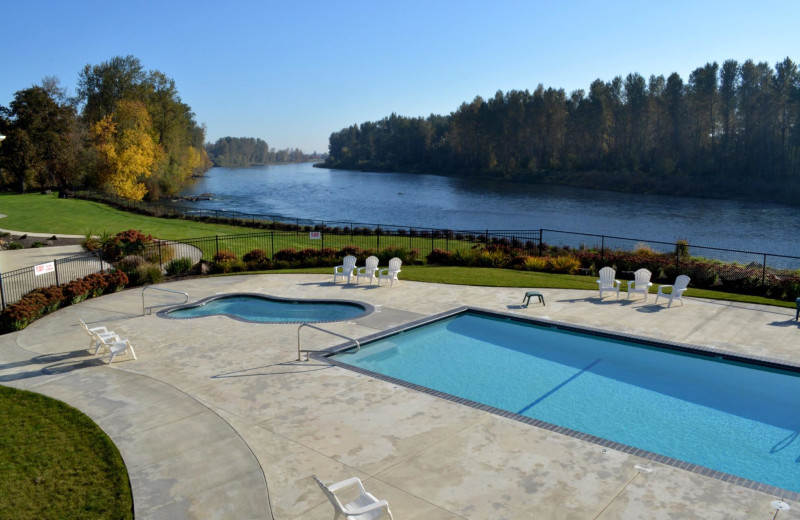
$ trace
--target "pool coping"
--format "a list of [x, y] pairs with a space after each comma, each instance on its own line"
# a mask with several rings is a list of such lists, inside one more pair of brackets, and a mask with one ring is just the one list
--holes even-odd
[[[402, 380], [343, 363], [330, 356], [353, 349], [352, 341], [311, 353], [310, 357], [348, 370], [476, 409], [580, 440], [663, 464], [750, 489], [775, 495], [793, 501], [800, 501], [800, 493], [709, 468], [652, 452], [497, 408], [418, 385]], [[758, 356], [749, 357], [729, 351], [714, 349], [620, 332], [615, 332], [553, 320], [522, 316], [505, 312], [467, 306], [461, 306], [447, 311], [413, 321], [406, 324], [360, 338], [361, 345], [389, 337], [467, 312], [541, 326], [557, 328], [572, 332], [584, 333], [612, 339], [634, 342], [648, 346], [681, 352], [719, 360], [757, 365], [764, 368], [783, 370], [800, 374], [800, 364], [785, 362]]]
[[228, 297], [234, 297], [247, 296], [282, 302], [305, 303], [342, 304], [360, 307], [365, 310], [360, 314], [343, 319], [335, 320], [305, 321], [301, 320], [283, 321], [266, 321], [248, 320], [232, 314], [222, 313], [216, 314], [212, 316], [223, 316], [240, 322], [258, 324], [273, 325], [315, 323], [334, 323], [364, 318], [374, 313], [375, 309], [373, 305], [362, 301], [342, 299], [330, 299], [286, 298], [262, 293], [244, 292], [235, 292], [212, 295], [190, 303], [185, 303], [165, 308], [155, 313], [159, 318], [173, 320], [188, 320], [206, 318], [211, 316], [196, 316], [174, 317], [166, 316], [169, 312], [187, 308], [200, 307], [212, 301]]

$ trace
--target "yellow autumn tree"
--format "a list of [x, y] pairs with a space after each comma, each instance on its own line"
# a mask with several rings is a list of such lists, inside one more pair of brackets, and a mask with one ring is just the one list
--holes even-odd
[[154, 138], [152, 120], [144, 104], [138, 101], [123, 100], [118, 102], [113, 113], [104, 117], [92, 126], [91, 132], [99, 159], [98, 173], [100, 186], [107, 192], [131, 200], [142, 200], [148, 190], [142, 181], [155, 171], [164, 157], [164, 151]]

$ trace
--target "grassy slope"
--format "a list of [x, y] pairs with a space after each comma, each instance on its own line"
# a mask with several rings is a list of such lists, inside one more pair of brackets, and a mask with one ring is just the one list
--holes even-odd
[[24, 194], [22, 195], [0, 195], [0, 213], [7, 217], [0, 219], [0, 228], [36, 233], [84, 235], [88, 232], [99, 234], [106, 230], [112, 234], [129, 229], [136, 229], [163, 239], [190, 238], [242, 233], [243, 229], [238, 227], [203, 223], [174, 219], [163, 219], [119, 211], [100, 203], [75, 199], [59, 199], [56, 194]]
[[47, 518], [63, 520], [88, 518], [97, 519], [132, 519], [132, 497], [125, 465], [116, 447], [100, 428], [81, 412], [59, 401], [34, 393], [0, 386], [0, 498], [0, 518], [13, 518], [18, 520]]

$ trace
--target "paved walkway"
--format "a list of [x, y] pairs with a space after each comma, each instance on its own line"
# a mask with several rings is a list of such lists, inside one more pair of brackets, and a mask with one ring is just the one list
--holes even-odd
[[[297, 362], [297, 325], [243, 323], [222, 317], [172, 321], [153, 315], [142, 316], [142, 291], [134, 289], [84, 302], [49, 315], [19, 333], [0, 337], [0, 383], [54, 396], [88, 413], [112, 438], [122, 453], [131, 476], [136, 518], [227, 518], [330, 519], [331, 507], [310, 476], [333, 482], [357, 474], [374, 494], [387, 499], [397, 520], [573, 518], [578, 519], [704, 518], [733, 519], [771, 519], [775, 513], [770, 501], [783, 498], [637, 457], [430, 396], [320, 362]], [[189, 293], [192, 300], [228, 292], [256, 292], [286, 297], [355, 299], [374, 305], [375, 313], [352, 321], [326, 324], [328, 329], [359, 338], [464, 304], [798, 363], [800, 331], [792, 309], [688, 299], [684, 306], [654, 306], [651, 301], [597, 300], [596, 292], [541, 289], [548, 306], [520, 307], [523, 288], [486, 288], [405, 282], [393, 287], [331, 285], [329, 275], [257, 275], [186, 280], [160, 286]], [[139, 360], [122, 359], [109, 367], [88, 353], [88, 338], [78, 329], [78, 317], [92, 325], [105, 325], [133, 341]], [[302, 346], [323, 348], [338, 343], [337, 339], [304, 328]], [[175, 294], [147, 291], [147, 305], [167, 304]], [[779, 519], [800, 518], [800, 504], [790, 503], [793, 509], [778, 513]], [[649, 464], [653, 472], [639, 472], [638, 464]]]

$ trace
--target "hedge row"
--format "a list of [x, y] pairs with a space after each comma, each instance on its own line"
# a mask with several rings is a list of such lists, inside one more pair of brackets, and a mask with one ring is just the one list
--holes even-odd
[[74, 280], [62, 286], [52, 286], [36, 289], [25, 295], [17, 302], [5, 308], [0, 314], [0, 332], [5, 333], [20, 330], [38, 318], [60, 308], [80, 302], [86, 299], [120, 291], [128, 284], [128, 279], [124, 272], [116, 270], [109, 272], [94, 273], [83, 278]]

